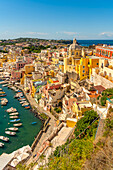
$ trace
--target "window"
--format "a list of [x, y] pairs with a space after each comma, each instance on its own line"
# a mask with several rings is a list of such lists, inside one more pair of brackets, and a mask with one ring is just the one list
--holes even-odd
[[85, 66], [82, 67], [85, 68]]
[[85, 73], [85, 70], [83, 70], [83, 73]]
[[112, 54], [112, 59], [113, 57], [113, 52]]
[[97, 64], [98, 66], [98, 63]]
[[90, 62], [87, 63], [90, 64]]

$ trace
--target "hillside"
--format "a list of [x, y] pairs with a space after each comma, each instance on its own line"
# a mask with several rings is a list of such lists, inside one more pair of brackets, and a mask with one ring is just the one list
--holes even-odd
[[94, 150], [92, 156], [91, 154], [91, 159], [88, 159], [85, 164], [83, 168], [84, 170], [89, 169], [93, 169], [97, 170], [95, 169], [102, 170], [111, 170], [113, 167], [113, 112], [111, 112], [107, 118], [106, 121], [104, 132], [104, 134], [94, 146]]

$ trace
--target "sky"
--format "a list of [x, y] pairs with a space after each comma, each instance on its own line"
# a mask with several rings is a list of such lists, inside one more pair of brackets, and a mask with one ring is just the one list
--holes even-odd
[[0, 0], [0, 39], [10, 39], [22, 37], [38, 38], [53, 39], [73, 39], [74, 37], [79, 40], [98, 39], [113, 39], [113, 0], [105, 1], [107, 0]]

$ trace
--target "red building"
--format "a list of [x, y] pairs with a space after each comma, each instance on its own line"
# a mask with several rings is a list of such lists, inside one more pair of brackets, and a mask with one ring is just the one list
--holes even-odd
[[113, 59], [113, 46], [96, 46], [96, 56], [101, 57], [112, 59]]

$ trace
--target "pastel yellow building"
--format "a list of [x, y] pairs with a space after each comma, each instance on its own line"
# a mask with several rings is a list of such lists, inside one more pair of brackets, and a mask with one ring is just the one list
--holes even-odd
[[55, 75], [54, 70], [50, 70], [49, 73], [49, 74], [51, 77], [55, 77]]
[[35, 69], [33, 65], [29, 64], [25, 65], [24, 69], [25, 67], [25, 74], [29, 74], [33, 72], [34, 72]]
[[73, 118], [67, 118], [66, 123], [67, 128], [68, 127], [72, 127], [72, 128], [76, 125], [77, 121], [77, 119]]
[[82, 117], [84, 115], [85, 111], [91, 110], [92, 105], [90, 101], [77, 101], [76, 103], [75, 101], [72, 107], [72, 111], [74, 114], [74, 118], [75, 116], [78, 121], [78, 118]]
[[52, 58], [52, 64], [55, 65], [59, 63], [59, 59], [57, 58]]
[[80, 59], [76, 59], [72, 57], [65, 57], [64, 60], [64, 73], [68, 72], [73, 73], [71, 72], [75, 72], [79, 75], [79, 79], [81, 80], [86, 78], [90, 78], [92, 72], [92, 68], [100, 67], [99, 66], [99, 59], [91, 57], [85, 57], [87, 58], [81, 57]]
[[59, 65], [59, 70], [60, 68], [61, 72], [64, 72], [64, 65]]

